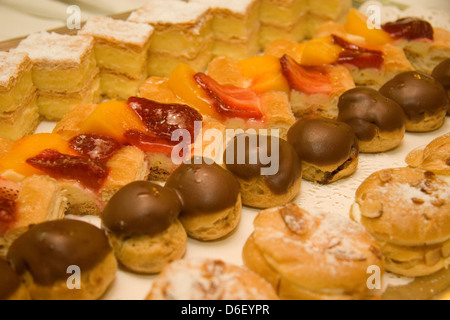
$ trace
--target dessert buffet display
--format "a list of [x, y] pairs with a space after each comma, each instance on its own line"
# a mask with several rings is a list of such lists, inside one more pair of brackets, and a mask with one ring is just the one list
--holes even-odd
[[13, 48], [0, 54], [0, 299], [211, 299], [215, 300], [342, 299], [443, 299], [450, 285], [450, 126], [449, 121], [450, 32], [417, 17], [405, 17], [372, 29], [365, 14], [351, 7], [351, 1], [263, 0], [150, 0], [146, 5], [130, 13], [126, 21], [105, 17], [91, 17], [75, 35], [45, 32], [29, 35]]

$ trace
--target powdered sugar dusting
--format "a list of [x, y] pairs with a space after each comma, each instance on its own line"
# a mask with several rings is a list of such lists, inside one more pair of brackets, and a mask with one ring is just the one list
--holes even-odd
[[8, 87], [9, 83], [15, 79], [19, 76], [19, 72], [22, 65], [27, 59], [27, 55], [24, 53], [4, 52], [0, 52], [0, 87]]
[[112, 39], [118, 42], [122, 42], [126, 44], [131, 44], [139, 46], [144, 46], [150, 38], [154, 28], [148, 24], [119, 20], [110, 18], [111, 17], [96, 16], [89, 19], [80, 31], [79, 34], [83, 34], [104, 39]]

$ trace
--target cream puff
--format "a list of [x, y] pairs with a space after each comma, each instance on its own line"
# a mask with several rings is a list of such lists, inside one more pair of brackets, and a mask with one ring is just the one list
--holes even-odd
[[283, 207], [270, 209], [260, 212], [254, 221], [254, 231], [247, 240], [243, 249], [243, 258], [245, 266], [262, 276], [274, 287], [281, 299], [335, 300], [364, 299], [371, 295], [367, 285], [368, 277], [367, 271], [369, 267], [376, 266], [381, 274], [383, 273], [382, 256], [378, 245], [373, 237], [361, 226], [346, 217], [334, 212], [316, 213], [308, 212], [293, 203]]
[[303, 179], [323, 184], [329, 184], [351, 175], [356, 171], [359, 160], [359, 142], [351, 127], [346, 123], [334, 120], [322, 118], [307, 118], [298, 120], [288, 131], [288, 142], [293, 146], [302, 162], [303, 174]]
[[[431, 75], [438, 81], [442, 84], [447, 91], [450, 97], [450, 58], [448, 58], [437, 65], [433, 70]], [[450, 104], [447, 111], [447, 115], [450, 115]]]
[[30, 298], [29, 292], [21, 281], [19, 277], [9, 264], [4, 260], [0, 258], [0, 300], [29, 300]]
[[351, 126], [359, 141], [359, 152], [372, 153], [384, 152], [395, 148], [400, 145], [404, 137], [406, 128], [405, 125], [406, 118], [403, 110], [397, 103], [383, 96], [377, 91], [368, 87], [358, 87], [347, 91], [340, 96], [338, 104], [339, 111], [337, 120], [344, 122]]
[[117, 262], [107, 238], [102, 230], [89, 223], [78, 220], [64, 219], [45, 222], [32, 226], [12, 244], [7, 255], [7, 260], [19, 276], [30, 293], [32, 299], [39, 300], [90, 300], [100, 298], [105, 292], [114, 279], [117, 271]]
[[238, 180], [228, 171], [217, 164], [210, 161], [206, 158], [197, 157], [193, 157], [189, 163], [184, 163], [173, 172], [166, 183], [166, 187], [176, 190], [182, 202], [182, 207], [179, 219], [190, 237], [198, 240], [207, 241], [216, 240], [224, 237], [232, 232], [238, 225], [240, 221], [242, 204], [240, 186]]
[[101, 216], [102, 226], [105, 230], [116, 257], [123, 267], [134, 272], [151, 274], [160, 272], [165, 265], [182, 257], [186, 250], [187, 235], [178, 218], [181, 208], [181, 203], [175, 191], [147, 181], [136, 181], [125, 186], [116, 193], [107, 204]]
[[287, 204], [300, 194], [302, 175], [302, 168], [301, 163], [293, 147], [283, 139], [273, 136], [268, 136], [248, 134], [241, 134], [235, 136], [230, 142], [227, 147], [224, 154], [224, 162], [227, 169], [236, 176], [240, 183], [241, 187], [242, 197], [244, 205], [257, 208], [267, 208]]
[[395, 101], [404, 109], [406, 116], [406, 131], [413, 132], [426, 132], [433, 131], [439, 128], [444, 124], [446, 115], [450, 101], [446, 91], [442, 85], [434, 78], [426, 74], [416, 71], [407, 71], [399, 74], [382, 86], [379, 91], [384, 96]]

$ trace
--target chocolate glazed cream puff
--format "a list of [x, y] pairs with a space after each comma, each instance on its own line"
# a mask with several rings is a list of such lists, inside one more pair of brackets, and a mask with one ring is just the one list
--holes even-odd
[[[435, 67], [432, 73], [432, 76], [443, 85], [450, 97], [450, 58], [443, 61]], [[447, 110], [447, 116], [450, 116], [450, 105], [449, 103]]]
[[407, 71], [399, 74], [380, 88], [379, 92], [386, 97], [395, 101], [404, 109], [406, 116], [406, 131], [413, 132], [429, 132], [439, 129], [444, 124], [446, 115], [450, 102], [446, 91], [442, 85], [434, 78], [426, 74], [415, 71]]
[[9, 264], [4, 260], [0, 258], [0, 300], [29, 300], [30, 296], [28, 291], [25, 286], [21, 281], [19, 277]]
[[403, 110], [397, 103], [383, 96], [377, 91], [371, 88], [365, 87], [357, 87], [346, 92], [339, 98], [338, 107], [339, 111], [338, 120], [346, 123], [351, 126], [359, 141], [359, 152], [372, 153], [384, 152], [396, 148], [402, 141], [404, 137], [406, 128], [405, 125], [406, 118]]
[[129, 184], [118, 191], [107, 204], [102, 215], [102, 225], [105, 230], [110, 243], [119, 262], [126, 268], [134, 272], [151, 274], [160, 272], [164, 266], [183, 257], [186, 249], [187, 235], [178, 218], [181, 210], [181, 203], [175, 191], [147, 181], [137, 181]]
[[259, 208], [266, 208], [284, 205], [290, 202], [300, 193], [302, 176], [301, 163], [293, 147], [283, 139], [273, 136], [263, 136], [247, 134], [242, 134], [234, 137], [228, 145], [224, 154], [224, 162], [227, 169], [237, 177], [241, 186], [243, 204], [250, 207]]
[[[107, 289], [115, 277], [117, 269], [117, 262], [104, 231], [86, 222], [68, 219], [45, 222], [32, 226], [13, 243], [8, 252], [7, 259], [30, 293], [32, 299], [41, 300], [90, 300], [100, 298]], [[69, 278], [72, 274], [68, 271], [70, 266], [77, 266], [80, 271], [80, 289], [71, 289], [68, 285]]]
[[351, 127], [345, 123], [329, 119], [321, 118], [299, 119], [288, 131], [288, 142], [293, 146], [302, 162], [303, 174], [303, 179], [323, 184], [329, 184], [351, 175], [356, 171], [359, 160], [359, 149], [358, 140]]
[[191, 159], [190, 163], [184, 163], [173, 172], [166, 183], [166, 188], [171, 188], [176, 191], [180, 198], [182, 203], [182, 207], [179, 219], [190, 237], [198, 240], [207, 241], [216, 240], [228, 235], [236, 228], [240, 221], [242, 205], [239, 182], [231, 173], [215, 163], [207, 164], [212, 162], [200, 157], [196, 157]]

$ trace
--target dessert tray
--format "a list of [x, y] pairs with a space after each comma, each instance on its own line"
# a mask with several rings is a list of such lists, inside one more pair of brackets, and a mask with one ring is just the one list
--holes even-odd
[[[365, 179], [375, 172], [384, 169], [408, 166], [404, 159], [414, 149], [425, 146], [438, 137], [450, 132], [450, 122], [448, 116], [445, 123], [439, 130], [426, 133], [415, 133], [407, 132], [400, 146], [391, 151], [377, 154], [360, 153], [358, 168], [353, 175], [328, 185], [321, 185], [303, 180], [300, 193], [294, 202], [309, 212], [325, 213], [330, 212], [337, 213], [345, 217], [349, 216], [351, 207], [354, 202], [356, 190]], [[243, 266], [242, 249], [253, 230], [253, 222], [260, 210], [243, 206], [239, 226], [230, 234], [222, 239], [214, 241], [199, 241], [188, 237], [185, 259], [198, 258], [219, 259], [239, 266]], [[142, 300], [147, 296], [157, 275], [147, 275], [135, 273], [119, 268], [115, 279], [102, 298], [104, 300]], [[447, 15], [435, 10], [425, 10], [419, 7], [408, 7], [388, 1], [371, 1], [364, 3], [360, 1], [354, 1], [354, 6], [376, 4], [383, 8], [383, 17], [390, 21], [407, 14], [425, 18], [434, 25], [450, 30], [450, 21]], [[414, 279], [387, 274], [383, 278], [383, 287], [407, 284]], [[43, 133], [52, 132], [56, 123], [49, 121], [42, 121], [34, 133]], [[99, 218], [94, 216], [86, 216], [82, 217], [69, 215], [68, 218], [83, 220], [100, 227], [101, 222]], [[436, 297], [442, 299], [450, 299], [450, 294], [445, 292]]]

